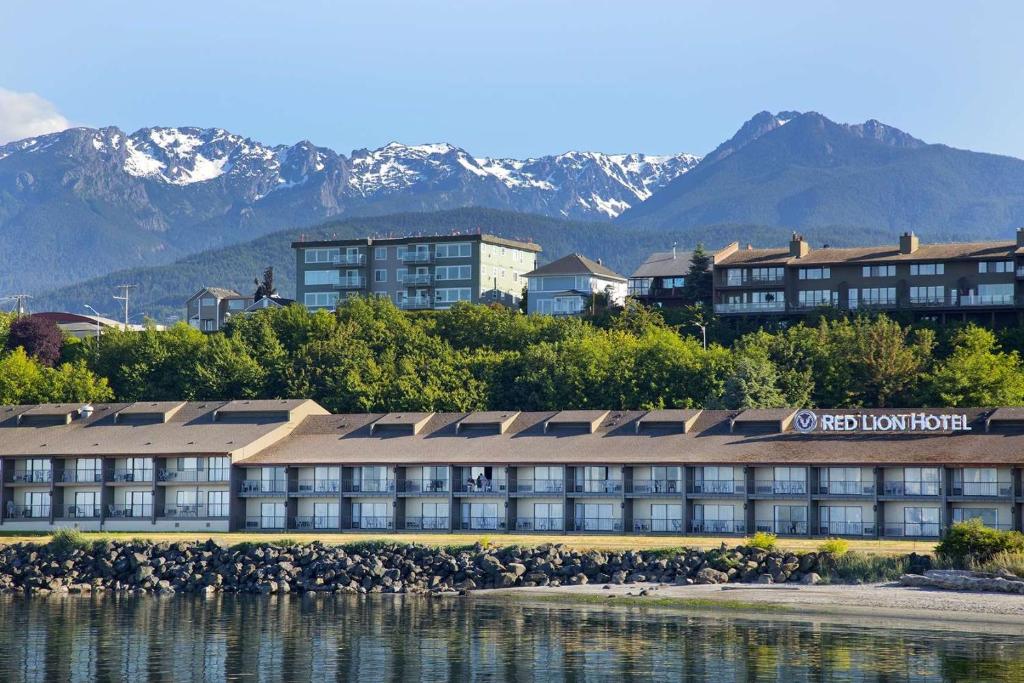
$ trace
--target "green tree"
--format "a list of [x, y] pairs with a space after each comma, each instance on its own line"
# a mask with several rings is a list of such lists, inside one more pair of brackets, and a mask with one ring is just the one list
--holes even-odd
[[705, 249], [702, 243], [698, 243], [692, 254], [690, 266], [686, 276], [683, 291], [684, 300], [689, 304], [699, 304], [710, 307], [712, 303], [713, 281], [713, 275], [712, 271], [713, 257]]
[[45, 396], [43, 388], [43, 372], [41, 366], [28, 355], [21, 346], [0, 357], [0, 404], [11, 405], [42, 402]]
[[989, 330], [971, 325], [959, 331], [953, 339], [954, 350], [945, 360], [939, 363], [929, 377], [928, 395], [939, 405], [962, 407], [985, 406], [1015, 406], [1024, 405], [1024, 372], [1017, 352], [1006, 353], [1000, 350], [993, 333]]
[[731, 371], [725, 381], [722, 396], [710, 399], [711, 404], [730, 409], [773, 408], [786, 406], [786, 399], [778, 387], [778, 376], [775, 367], [765, 353], [746, 353], [735, 357]]

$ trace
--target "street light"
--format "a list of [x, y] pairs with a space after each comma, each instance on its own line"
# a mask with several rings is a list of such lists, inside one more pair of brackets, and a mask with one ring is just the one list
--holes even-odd
[[96, 317], [95, 321], [96, 333], [96, 338], [98, 342], [101, 332], [99, 318], [101, 317], [99, 313], [91, 306], [87, 304], [83, 304], [85, 308], [91, 310]]
[[706, 352], [707, 345], [706, 332], [706, 325], [700, 323], [694, 322], [693, 325], [697, 327], [702, 331], [702, 336], [703, 348]]

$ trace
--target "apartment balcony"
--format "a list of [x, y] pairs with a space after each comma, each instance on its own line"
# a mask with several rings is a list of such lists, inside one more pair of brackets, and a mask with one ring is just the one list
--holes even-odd
[[780, 313], [786, 311], [786, 306], [784, 301], [773, 301], [771, 302], [751, 302], [729, 303], [717, 303], [713, 306], [716, 314], [740, 314], [763, 313]]
[[479, 485], [475, 483], [463, 482], [458, 482], [453, 486], [455, 495], [470, 496], [479, 496], [486, 497], [490, 496], [503, 497], [508, 493], [508, 486], [506, 481], [501, 481], [487, 481]]
[[282, 497], [286, 495], [287, 486], [285, 481], [281, 480], [245, 480], [241, 482], [239, 494], [244, 497]]
[[290, 482], [288, 488], [289, 495], [296, 497], [337, 497], [341, 491], [340, 480], [334, 479], [301, 479], [299, 480]]
[[282, 516], [254, 516], [245, 518], [245, 529], [251, 531], [279, 531], [285, 529], [285, 518]]
[[62, 519], [99, 519], [102, 515], [102, 506], [98, 504], [90, 504], [88, 505], [68, 505], [63, 508], [60, 513]]
[[427, 495], [446, 494], [450, 491], [448, 481], [444, 479], [408, 479], [398, 483], [397, 489], [399, 494], [414, 495]]
[[108, 506], [108, 518], [113, 519], [140, 519], [147, 520], [153, 517], [153, 504], [113, 504]]
[[807, 521], [755, 521], [755, 527], [756, 531], [761, 532], [771, 533], [779, 535], [788, 535], [792, 536], [799, 535], [807, 535], [809, 528]]
[[366, 287], [366, 279], [363, 275], [356, 277], [348, 277], [342, 278], [335, 284], [335, 288], [343, 290], [362, 289]]
[[649, 496], [653, 497], [666, 496], [680, 496], [683, 490], [683, 484], [682, 480], [667, 479], [654, 479], [650, 480], [634, 480], [626, 484], [625, 489], [625, 493], [629, 496]]
[[896, 298], [880, 297], [861, 297], [857, 302], [857, 306], [850, 306], [850, 308], [892, 309], [898, 307], [898, 301]]
[[622, 533], [623, 528], [622, 520], [613, 518], [585, 518], [573, 520], [571, 527], [573, 531], [582, 532], [603, 532], [607, 533], [616, 532]]
[[4, 518], [9, 519], [34, 520], [43, 521], [49, 521], [51, 510], [50, 504], [40, 505], [32, 505], [28, 506], [11, 504], [4, 512]]
[[346, 494], [368, 496], [381, 496], [385, 495], [390, 496], [395, 493], [395, 481], [392, 479], [362, 479], [364, 480], [343, 481], [343, 492]]
[[1013, 494], [1013, 486], [1011, 482], [1007, 481], [1001, 482], [973, 482], [955, 483], [950, 487], [950, 496], [977, 497], [1000, 498], [1012, 498]]
[[513, 521], [512, 526], [513, 530], [524, 532], [554, 532], [561, 533], [564, 529], [564, 520], [560, 517], [516, 517]]
[[152, 483], [154, 480], [154, 473], [152, 469], [114, 469], [112, 483]]
[[103, 470], [99, 469], [90, 469], [86, 470], [72, 469], [61, 471], [57, 477], [57, 483], [72, 484], [91, 484], [95, 485], [102, 484], [104, 480]]
[[820, 483], [814, 492], [819, 495], [842, 496], [873, 496], [875, 492], [875, 485], [870, 482], [865, 482], [854, 480], [834, 480], [826, 483]]
[[340, 529], [340, 519], [338, 516], [324, 515], [315, 516], [299, 516], [292, 518], [291, 522], [290, 529], [307, 531], [320, 530], [327, 530], [336, 531]]
[[939, 537], [941, 531], [941, 527], [939, 523], [929, 523], [922, 522], [918, 523], [885, 523], [883, 526], [883, 536], [887, 538], [897, 538], [901, 537], [918, 538], [935, 538]]
[[808, 494], [808, 487], [806, 481], [770, 480], [756, 480], [754, 493], [760, 495], [766, 495], [789, 496], [797, 495], [802, 496]]
[[433, 300], [429, 297], [409, 297], [399, 301], [398, 307], [402, 310], [420, 310], [433, 308]]
[[867, 537], [873, 537], [877, 534], [875, 524], [859, 522], [824, 522], [818, 524], [814, 530], [815, 535], [828, 536]]
[[516, 481], [510, 485], [510, 493], [514, 496], [554, 496], [561, 497], [565, 490], [564, 480], [560, 479], [526, 479]]
[[1012, 295], [965, 295], [959, 297], [959, 305], [962, 307], [979, 307], [1002, 306], [1013, 306], [1016, 298]]
[[406, 518], [402, 527], [404, 530], [417, 531], [425, 530], [446, 531], [450, 530], [450, 521], [448, 517], [444, 516], [411, 516]]
[[435, 256], [431, 252], [423, 250], [416, 250], [414, 251], [407, 251], [402, 255], [400, 259], [403, 263], [410, 264], [420, 264], [433, 262]]
[[177, 504], [165, 506], [162, 517], [170, 519], [194, 519], [217, 518], [226, 518], [228, 515], [227, 505], [215, 505], [212, 507], [202, 504]]
[[331, 258], [331, 263], [337, 265], [361, 266], [366, 264], [366, 255], [361, 253], [356, 254], [341, 254], [337, 257]]
[[472, 517], [467, 520], [461, 520], [458, 527], [462, 530], [485, 531], [497, 531], [506, 529], [506, 520], [502, 517], [488, 517]]
[[161, 469], [157, 471], [158, 482], [170, 483], [225, 482], [229, 481], [229, 475], [228, 471], [219, 469], [214, 470], [190, 468], [188, 469]]
[[785, 281], [785, 273], [777, 275], [764, 275], [756, 276], [749, 274], [745, 274], [740, 277], [730, 277], [720, 278], [717, 286], [724, 287], [759, 286], [778, 285]]
[[401, 278], [402, 284], [406, 286], [430, 286], [434, 281], [434, 276], [428, 273], [408, 273]]
[[742, 521], [728, 520], [706, 520], [692, 520], [690, 524], [690, 532], [693, 533], [709, 535], [730, 534], [744, 534], [747, 530], [746, 524]]
[[939, 482], [913, 482], [893, 481], [891, 482], [885, 482], [883, 486], [883, 495], [888, 496], [911, 497], [935, 497], [939, 496], [941, 488]]
[[14, 471], [11, 482], [15, 485], [27, 485], [48, 484], [53, 481], [53, 474], [52, 470], [35, 470], [31, 471]]
[[656, 533], [679, 534], [684, 533], [684, 525], [682, 519], [634, 519], [632, 531], [641, 534]]
[[394, 529], [394, 525], [393, 518], [389, 516], [374, 516], [372, 517], [363, 517], [353, 520], [348, 524], [348, 528], [355, 530], [390, 530]]
[[707, 496], [732, 495], [743, 495], [746, 491], [746, 486], [744, 480], [711, 480], [706, 479], [694, 481], [688, 493]]
[[618, 496], [623, 495], [623, 482], [619, 480], [609, 480], [588, 480], [577, 482], [570, 482], [568, 485], [568, 493], [575, 497], [580, 497], [591, 496], [595, 497]]

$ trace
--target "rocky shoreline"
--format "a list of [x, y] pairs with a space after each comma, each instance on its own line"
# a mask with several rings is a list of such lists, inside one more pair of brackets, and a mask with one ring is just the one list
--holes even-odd
[[498, 588], [600, 584], [657, 583], [676, 585], [746, 583], [819, 583], [834, 565], [832, 556], [822, 553], [794, 554], [742, 546], [709, 550], [689, 550], [679, 553], [578, 551], [557, 544], [522, 548], [475, 548], [458, 552], [410, 544], [372, 544], [332, 546], [319, 543], [289, 546], [261, 543], [226, 547], [213, 542], [152, 543], [144, 541], [102, 542], [86, 547], [55, 547], [51, 545], [17, 544], [0, 548], [0, 591], [39, 594], [112, 591], [139, 593], [211, 593], [224, 592], [262, 594], [285, 593], [446, 593]]

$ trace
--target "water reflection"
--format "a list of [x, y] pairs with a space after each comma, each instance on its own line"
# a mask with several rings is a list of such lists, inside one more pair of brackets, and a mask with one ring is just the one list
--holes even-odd
[[108, 596], [93, 598], [35, 599], [0, 597], [0, 681], [152, 680], [157, 681], [429, 680], [444, 681], [505, 680], [577, 681], [582, 680], [729, 680], [843, 681], [1024, 680], [1024, 643], [1015, 637], [931, 631], [900, 631], [795, 622], [713, 618], [670, 613], [461, 600], [441, 601], [395, 598], [218, 596], [213, 598]]

